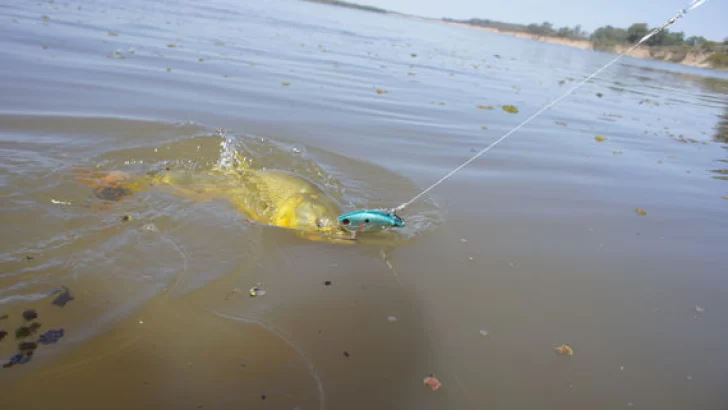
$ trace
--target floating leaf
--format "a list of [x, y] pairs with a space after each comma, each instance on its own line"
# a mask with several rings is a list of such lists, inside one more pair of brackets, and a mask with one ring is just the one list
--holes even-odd
[[443, 101], [440, 101], [438, 104], [441, 106], [443, 106], [447, 104]]
[[489, 128], [486, 126], [481, 126], [482, 131], [483, 130], [487, 130]]
[[502, 106], [502, 108], [503, 110], [509, 113], [514, 114], [518, 113], [518, 109], [515, 106], [511, 105], [506, 105]]
[[258, 286], [254, 286], [249, 290], [249, 294], [251, 298], [252, 297], [262, 296], [266, 294], [266, 291], [261, 288]]
[[167, 67], [166, 70], [167, 72], [171, 72], [172, 70], [172, 68], [171, 67]]
[[27, 321], [30, 321], [36, 319], [38, 316], [37, 312], [35, 310], [29, 309], [30, 310], [25, 310], [22, 314], [23, 318]]
[[416, 53], [412, 53], [411, 56], [412, 58], [416, 58], [417, 56], [417, 54]]
[[603, 97], [603, 94], [598, 92], [597, 94], [596, 92], [596, 96], [600, 98]]
[[108, 36], [113, 37], [117, 37], [118, 35], [118, 33], [114, 32], [110, 32], [112, 31], [108, 32]]
[[389, 93], [388, 92], [388, 91], [380, 89], [376, 89], [376, 93], [380, 95], [385, 94]]
[[561, 126], [567, 126], [567, 123], [562, 121], [554, 121], [555, 124]]
[[643, 216], [648, 214], [647, 213], [644, 209], [640, 208], [636, 208], [635, 211], [638, 214]]
[[39, 336], [38, 342], [45, 345], [55, 343], [64, 336], [64, 329], [52, 329], [47, 331]]
[[417, 76], [415, 75], [417, 74], [410, 72], [406, 74], [409, 76]]
[[74, 298], [70, 293], [68, 289], [69, 288], [63, 287], [64, 291], [55, 298], [51, 303], [58, 306], [63, 307], [69, 302], [73, 300], [74, 300]]
[[16, 339], [24, 338], [34, 334], [41, 325], [36, 322], [26, 327], [25, 326], [17, 328], [15, 331], [15, 335]]
[[724, 195], [726, 196], [721, 196], [722, 199], [728, 200], [728, 195]]
[[204, 62], [205, 59], [201, 57], [199, 58], [198, 59], [199, 62]]
[[285, 86], [289, 86], [292, 84], [289, 82], [282, 82], [281, 85], [285, 87]]
[[597, 135], [594, 137], [595, 141], [600, 142], [602, 142], [608, 139], [604, 136], [600, 135]]
[[571, 356], [574, 354], [573, 349], [570, 345], [566, 344], [564, 344], [554, 349], [559, 353], [559, 354]]
[[482, 105], [478, 105], [477, 108], [480, 109], [489, 110], [493, 110], [494, 108], [493, 106], [487, 105], [489, 106]]

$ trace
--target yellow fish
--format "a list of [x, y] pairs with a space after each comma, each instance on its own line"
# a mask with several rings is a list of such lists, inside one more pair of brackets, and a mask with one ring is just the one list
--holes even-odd
[[238, 171], [228, 171], [216, 170], [205, 172], [175, 171], [169, 170], [136, 178], [126, 172], [114, 171], [99, 173], [83, 169], [75, 169], [76, 180], [93, 188], [94, 193], [98, 198], [110, 201], [120, 201], [134, 194], [145, 191], [155, 186], [159, 186], [176, 195], [200, 201], [219, 199], [228, 200], [249, 218], [260, 223], [295, 230], [299, 235], [311, 240], [330, 240], [353, 239], [352, 235], [340, 226], [337, 217], [343, 213], [341, 208], [315, 184], [300, 176], [283, 171], [246, 169]]

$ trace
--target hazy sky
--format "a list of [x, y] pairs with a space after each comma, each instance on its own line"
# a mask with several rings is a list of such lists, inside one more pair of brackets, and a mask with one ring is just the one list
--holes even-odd
[[[601, 26], [609, 24], [618, 27], [626, 27], [635, 22], [646, 22], [652, 27], [662, 24], [690, 2], [685, 0], [501, 0], [348, 0], [357, 3], [371, 5], [394, 11], [429, 17], [471, 18], [475, 17], [514, 23], [540, 23], [544, 21], [552, 22], [556, 27], [581, 24], [583, 29], [591, 31]], [[671, 31], [683, 31], [688, 35], [701, 35], [713, 40], [722, 40], [728, 36], [728, 0], [708, 0], [705, 4], [689, 13], [670, 28]]]

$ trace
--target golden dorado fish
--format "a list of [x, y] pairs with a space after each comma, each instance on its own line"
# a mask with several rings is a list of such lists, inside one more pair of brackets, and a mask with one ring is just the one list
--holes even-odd
[[294, 230], [302, 236], [310, 240], [343, 239], [353, 239], [352, 235], [341, 227], [337, 218], [342, 213], [342, 209], [314, 183], [302, 177], [285, 171], [248, 169], [237, 171], [216, 170], [205, 172], [177, 171], [169, 170], [137, 177], [124, 172], [114, 171], [99, 173], [83, 169], [75, 169], [76, 180], [91, 187], [98, 198], [109, 201], [121, 201], [128, 197], [156, 186], [161, 187], [167, 191], [180, 196], [200, 201], [219, 199], [227, 200], [249, 218], [260, 223]]

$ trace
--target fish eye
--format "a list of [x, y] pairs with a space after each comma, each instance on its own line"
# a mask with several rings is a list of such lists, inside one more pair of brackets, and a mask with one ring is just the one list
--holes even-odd
[[323, 226], [323, 221], [319, 218], [317, 218], [315, 223], [318, 228], [322, 228]]
[[371, 221], [369, 219], [365, 219], [364, 221], [365, 223], [369, 223]]
[[350, 220], [348, 218], [343, 220], [342, 219], [342, 223], [345, 225], [349, 225], [350, 224]]

